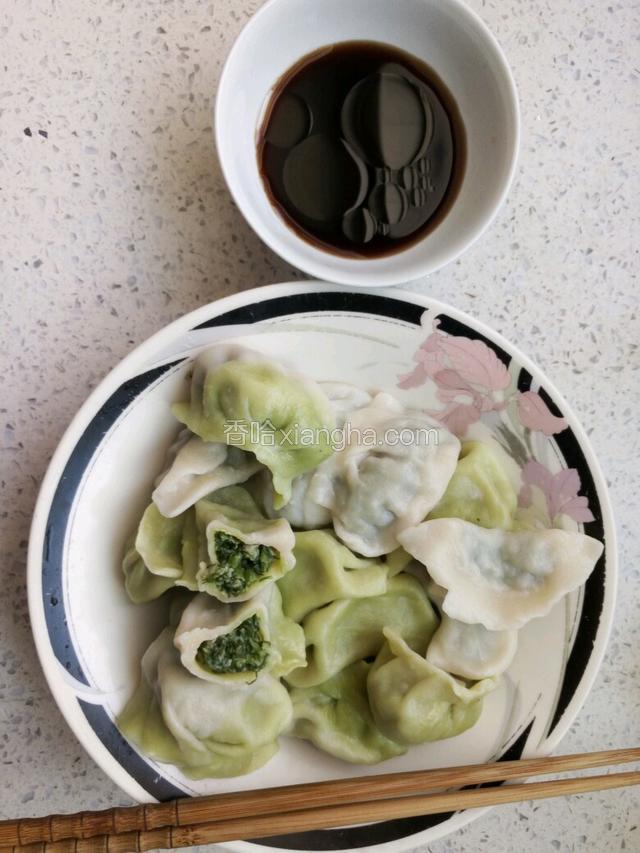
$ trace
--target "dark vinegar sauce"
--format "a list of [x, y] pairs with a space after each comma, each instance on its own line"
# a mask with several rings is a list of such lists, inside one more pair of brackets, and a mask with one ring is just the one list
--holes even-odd
[[328, 46], [304, 57], [279, 80], [270, 99], [258, 137], [257, 152], [260, 173], [270, 199], [292, 229], [309, 242], [333, 253], [355, 257], [379, 257], [397, 252], [419, 241], [443, 220], [457, 196], [465, 171], [466, 141], [464, 126], [457, 105], [443, 82], [429, 66], [409, 54], [383, 43], [355, 41]]

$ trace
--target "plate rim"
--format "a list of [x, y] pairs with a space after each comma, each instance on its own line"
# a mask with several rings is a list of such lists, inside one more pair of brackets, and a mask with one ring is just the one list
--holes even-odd
[[[573, 409], [547, 375], [515, 345], [482, 321], [455, 307], [423, 294], [397, 288], [345, 286], [317, 280], [293, 281], [255, 287], [218, 299], [184, 314], [144, 340], [108, 371], [77, 411], [66, 428], [52, 456], [38, 494], [30, 529], [27, 565], [27, 588], [30, 623], [40, 665], [52, 696], [73, 734], [92, 759], [119, 788], [137, 802], [149, 801], [149, 795], [127, 774], [88, 725], [79, 725], [69, 706], [69, 698], [48, 634], [42, 595], [42, 548], [49, 511], [60, 476], [83, 430], [110, 393], [132, 375], [131, 367], [142, 364], [155, 351], [160, 351], [164, 344], [204, 321], [246, 304], [263, 302], [275, 297], [301, 293], [334, 292], [386, 296], [444, 313], [464, 323], [504, 349], [548, 391], [561, 410], [582, 449], [599, 498], [606, 549], [607, 566], [601, 615], [595, 642], [575, 693], [539, 754], [548, 754], [554, 750], [574, 722], [592, 688], [606, 651], [614, 618], [618, 576], [618, 547], [612, 505], [604, 475], [588, 437]], [[489, 810], [484, 808], [458, 812], [440, 825], [395, 840], [360, 848], [349, 847], [332, 853], [344, 853], [351, 850], [391, 853], [420, 844], [423, 839], [435, 840], [461, 828]], [[237, 853], [271, 853], [278, 849], [251, 842], [238, 841], [227, 843], [224, 848]]]

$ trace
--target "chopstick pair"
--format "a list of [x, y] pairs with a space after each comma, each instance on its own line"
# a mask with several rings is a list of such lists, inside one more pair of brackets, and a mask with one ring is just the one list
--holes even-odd
[[501, 787], [475, 788], [451, 791], [441, 789], [500, 782], [546, 774], [588, 769], [640, 761], [640, 747], [554, 757], [539, 758], [382, 775], [176, 800], [165, 803], [0, 822], [0, 853], [41, 853], [125, 853], [182, 847], [241, 839], [248, 839], [376, 821], [603, 790], [640, 784], [640, 771], [517, 784]]

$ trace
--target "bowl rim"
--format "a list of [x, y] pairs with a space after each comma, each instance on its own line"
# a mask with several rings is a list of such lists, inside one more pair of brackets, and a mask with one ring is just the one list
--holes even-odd
[[[491, 52], [506, 87], [507, 102], [513, 124], [513, 140], [509, 154], [508, 165], [501, 189], [488, 213], [467, 239], [454, 241], [451, 247], [434, 261], [415, 258], [408, 262], [407, 256], [421, 241], [392, 255], [381, 258], [349, 258], [327, 252], [305, 241], [290, 229], [295, 238], [291, 245], [282, 242], [265, 220], [257, 214], [254, 206], [240, 193], [231, 172], [228, 146], [224, 141], [224, 103], [228, 102], [231, 70], [242, 56], [246, 42], [258, 22], [283, 0], [268, 0], [251, 16], [236, 38], [225, 60], [212, 106], [215, 149], [226, 185], [236, 205], [251, 228], [273, 252], [286, 261], [316, 279], [359, 287], [384, 287], [408, 283], [437, 271], [456, 259], [477, 242], [494, 221], [505, 200], [514, 180], [519, 154], [521, 138], [521, 115], [516, 83], [505, 54], [497, 39], [482, 18], [462, 0], [440, 0], [441, 5], [449, 4], [461, 18], [466, 20], [482, 38]], [[339, 259], [339, 269], [322, 260], [327, 256]], [[390, 258], [398, 261], [391, 269], [385, 265]], [[420, 0], [425, 6], [430, 0]]]
[[[120, 789], [137, 802], [151, 802], [149, 794], [128, 775], [85, 721], [79, 723], [61, 667], [53, 652], [45, 618], [42, 593], [42, 551], [50, 505], [64, 467], [86, 425], [115, 388], [135, 374], [172, 339], [207, 320], [244, 305], [294, 293], [347, 292], [361, 293], [358, 288], [347, 289], [340, 285], [319, 281], [290, 281], [248, 289], [214, 301], [185, 314], [160, 329], [136, 347], [110, 370], [76, 412], [53, 454], [38, 495], [30, 531], [27, 565], [27, 588], [30, 623], [39, 660], [50, 691], [69, 728], [92, 759]], [[606, 546], [607, 571], [605, 577], [603, 604], [594, 645], [576, 691], [558, 721], [551, 735], [544, 739], [543, 746], [536, 754], [546, 755], [553, 751], [572, 725], [591, 690], [603, 660], [613, 624], [618, 578], [618, 549], [612, 506], [605, 478], [587, 435], [572, 408], [550, 379], [514, 344], [480, 320], [454, 307], [425, 295], [400, 289], [372, 293], [434, 309], [460, 321], [503, 348], [537, 381], [542, 382], [560, 408], [582, 449], [599, 498]], [[432, 828], [396, 840], [357, 849], [365, 853], [395, 853], [435, 839], [460, 829], [492, 807], [460, 811], [441, 825], [444, 831]], [[226, 849], [239, 853], [272, 853], [282, 849], [244, 841], [226, 843]], [[331, 853], [350, 853], [355, 848], [345, 848]]]

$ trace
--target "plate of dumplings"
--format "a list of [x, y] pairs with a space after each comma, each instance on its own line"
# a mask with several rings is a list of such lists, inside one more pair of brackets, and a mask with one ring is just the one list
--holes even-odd
[[[549, 754], [572, 724], [593, 682], [607, 643], [615, 601], [616, 561], [613, 521], [604, 479], [581, 425], [548, 379], [516, 348], [472, 317], [417, 294], [294, 282], [242, 292], [199, 309], [160, 331], [121, 362], [95, 390], [73, 420], [50, 464], [36, 507], [29, 549], [29, 605], [35, 640], [49, 686], [70, 727], [95, 761], [130, 797], [141, 802], [272, 786]], [[406, 850], [456, 830], [481, 812], [476, 810], [380, 822], [308, 833], [226, 845], [229, 850]]]

